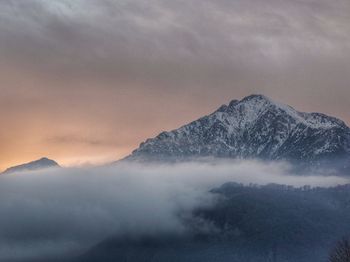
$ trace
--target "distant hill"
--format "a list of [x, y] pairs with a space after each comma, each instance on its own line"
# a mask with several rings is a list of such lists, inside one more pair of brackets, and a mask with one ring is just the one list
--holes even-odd
[[56, 167], [60, 167], [58, 163], [53, 160], [49, 159], [44, 157], [44, 158], [27, 163], [11, 167], [5, 170], [2, 174], [17, 173], [17, 172], [30, 171], [43, 169]]
[[227, 183], [220, 187], [210, 191], [216, 195], [218, 200], [214, 206], [195, 210], [193, 214], [194, 219], [190, 220], [185, 215], [183, 223], [189, 228], [187, 234], [182, 235], [172, 234], [164, 234], [135, 237], [115, 236], [107, 239], [96, 245], [74, 262], [110, 262], [114, 261], [145, 262], [210, 262], [214, 261], [221, 262], [312, 262], [327, 261], [328, 255], [335, 242], [342, 237], [350, 234], [350, 210], [349, 206], [350, 194], [350, 185], [346, 185], [329, 188], [313, 188], [306, 186], [299, 188], [283, 185], [272, 184], [264, 186], [246, 186], [235, 183]]

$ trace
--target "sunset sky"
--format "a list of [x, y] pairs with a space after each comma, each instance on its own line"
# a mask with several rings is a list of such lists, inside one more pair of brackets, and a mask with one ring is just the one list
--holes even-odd
[[73, 165], [101, 163], [116, 160], [128, 154], [144, 140], [164, 130], [172, 129], [211, 112], [223, 104], [253, 93], [260, 93], [304, 111], [318, 111], [338, 117], [350, 124], [350, 0], [141, 0], [0, 0], [0, 170], [13, 165], [45, 156], [54, 159], [63, 165]]

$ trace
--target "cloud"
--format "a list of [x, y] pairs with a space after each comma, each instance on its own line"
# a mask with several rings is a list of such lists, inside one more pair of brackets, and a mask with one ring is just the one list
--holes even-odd
[[[223, 104], [253, 93], [261, 93], [301, 110], [331, 114], [349, 122], [350, 42], [350, 4], [348, 0], [291, 0], [287, 1], [273, 0], [186, 0], [148, 0], [71, 0], [32, 0], [20, 1], [2, 0], [0, 4], [0, 75], [1, 79], [0, 120], [8, 128], [0, 130], [0, 169], [17, 162], [24, 161], [47, 155], [69, 165], [77, 156], [88, 160], [96, 157], [96, 152], [106, 158], [121, 158], [131, 152], [140, 142], [163, 131], [172, 129], [211, 112]], [[100, 146], [100, 143], [56, 143], [45, 141], [45, 137], [57, 137], [72, 133], [84, 137], [115, 142], [116, 148]]]
[[104, 139], [100, 139], [92, 137], [82, 137], [77, 135], [71, 134], [68, 135], [65, 135], [47, 138], [49, 139], [46, 140], [50, 143], [67, 144], [79, 144], [95, 146], [108, 147], [115, 147], [117, 142]]
[[184, 234], [188, 230], [181, 217], [189, 217], [194, 208], [213, 205], [215, 201], [209, 190], [229, 181], [248, 183], [264, 184], [272, 182], [300, 186], [307, 184], [316, 186], [332, 186], [349, 182], [347, 178], [324, 176], [295, 176], [291, 174], [287, 165], [283, 163], [268, 164], [254, 161], [239, 161], [225, 163], [191, 163], [171, 165], [136, 165], [122, 164], [115, 166], [96, 168], [80, 168], [49, 170], [38, 172], [30, 172], [12, 175], [4, 175], [0, 177], [0, 209], [3, 214], [0, 218], [0, 260], [5, 261], [13, 258], [22, 259], [43, 257], [50, 255], [61, 255], [69, 252], [78, 253], [111, 235], [125, 235], [134, 236], [166, 234]]
[[162, 83], [179, 88], [193, 84], [204, 84], [209, 81], [211, 86], [218, 81], [234, 83], [248, 77], [253, 73], [277, 70], [282, 67], [293, 65], [300, 66], [306, 61], [325, 61], [335, 59], [344, 60], [350, 47], [348, 12], [350, 8], [346, 0], [339, 0], [335, 2], [303, 0], [283, 3], [275, 0], [270, 0], [263, 3], [255, 0], [245, 1], [201, 1], [197, 0], [185, 1], [178, 0], [172, 1], [153, 0], [147, 3], [141, 0], [126, 1], [96, 0], [59, 1], [29, 0], [25, 2], [4, 1], [0, 3], [2, 11], [1, 17], [5, 26], [0, 32], [4, 55], [23, 63], [36, 61], [32, 66], [45, 74], [61, 72], [67, 78], [91, 75], [102, 80], [110, 78], [122, 82], [147, 82]]

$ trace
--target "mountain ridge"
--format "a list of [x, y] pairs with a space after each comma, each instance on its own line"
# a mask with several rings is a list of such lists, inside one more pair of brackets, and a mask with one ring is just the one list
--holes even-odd
[[263, 95], [251, 95], [239, 100], [232, 100], [229, 104], [220, 106], [216, 111], [171, 131], [161, 132], [158, 136], [146, 140], [125, 159], [146, 161], [183, 160], [187, 158], [206, 157], [235, 158], [255, 158], [273, 160], [295, 160], [316, 163], [323, 159], [350, 158], [350, 128], [341, 120], [335, 117], [316, 112], [308, 113], [298, 111], [292, 107], [275, 101]]
[[1, 174], [7, 174], [20, 172], [27, 171], [31, 171], [49, 168], [56, 167], [60, 167], [58, 163], [57, 162], [46, 157], [41, 157], [43, 158], [26, 163], [7, 168], [4, 172], [0, 173]]

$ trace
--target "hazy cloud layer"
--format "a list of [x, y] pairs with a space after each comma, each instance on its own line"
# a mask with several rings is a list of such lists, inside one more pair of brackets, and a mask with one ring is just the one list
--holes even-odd
[[250, 161], [213, 164], [207, 163], [190, 163], [174, 165], [147, 166], [123, 165], [100, 168], [80, 169], [61, 169], [0, 176], [0, 209], [2, 213], [0, 220], [0, 261], [8, 261], [12, 258], [27, 258], [71, 252], [79, 252], [111, 235], [125, 235], [137, 237], [141, 235], [178, 234], [186, 233], [186, 228], [180, 217], [189, 217], [192, 210], [197, 207], [210, 205], [216, 202], [207, 191], [229, 181], [258, 184], [277, 183], [300, 186], [307, 184], [315, 186], [331, 186], [348, 183], [349, 179], [327, 176], [292, 176], [288, 166], [282, 163], [271, 163], [267, 164]]
[[[85, 160], [93, 160], [102, 154], [106, 159], [117, 158], [127, 154], [143, 140], [165, 129], [170, 129], [210, 112], [223, 103], [253, 93], [262, 93], [307, 111], [319, 111], [338, 116], [349, 122], [348, 98], [350, 94], [350, 4], [348, 0], [285, 0], [240, 0], [236, 1], [222, 0], [173, 0], [127, 0], [66, 0], [62, 1], [28, 0], [24, 1], [2, 0], [0, 4], [0, 60], [1, 94], [0, 99], [1, 121], [7, 128], [0, 131], [0, 144], [3, 151], [0, 166], [17, 161], [27, 160], [48, 153], [65, 163], [80, 154]], [[107, 136], [118, 145], [115, 149], [83, 143], [69, 146], [65, 143], [48, 144], [47, 140], [52, 137], [65, 137], [72, 136], [94, 137], [96, 141], [104, 140]], [[16, 148], [16, 140], [22, 145], [22, 149]], [[14, 147], [18, 153], [14, 157]]]

